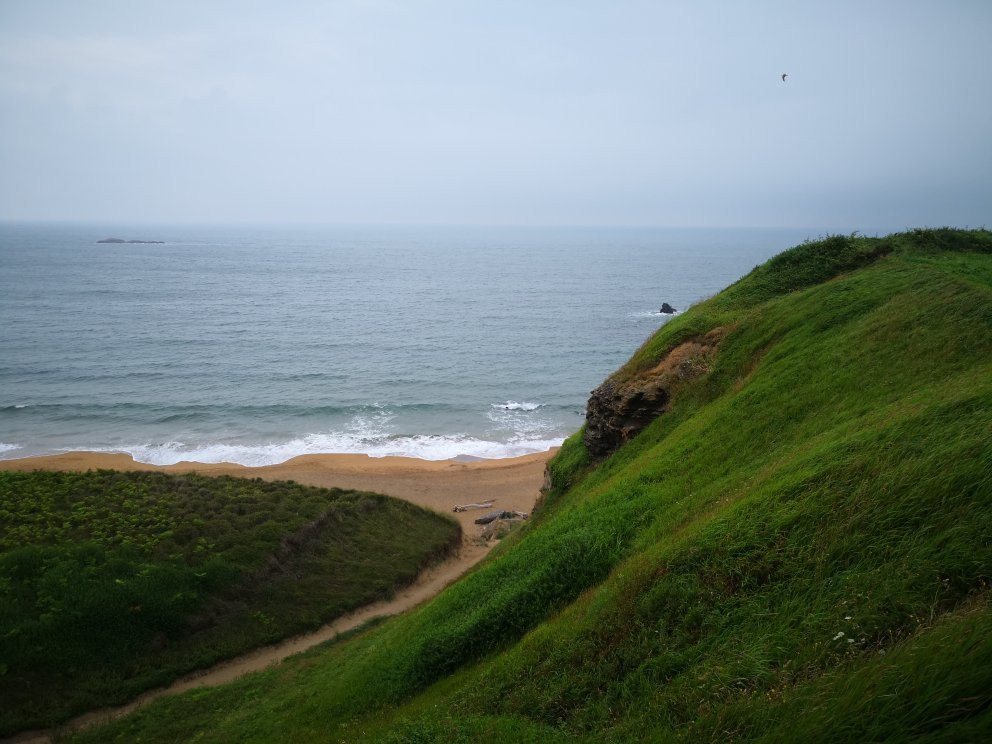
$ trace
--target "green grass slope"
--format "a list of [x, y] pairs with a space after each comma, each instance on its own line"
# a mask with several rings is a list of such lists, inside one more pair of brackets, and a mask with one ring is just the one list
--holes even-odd
[[70, 473], [42, 472], [0, 474], [0, 734], [58, 722], [71, 714], [126, 700], [145, 689], [164, 684], [184, 673], [319, 625], [359, 606], [384, 597], [460, 544], [460, 528], [454, 520], [379, 494], [306, 487], [295, 483], [154, 473], [100, 471]]
[[416, 611], [231, 686], [164, 700], [112, 726], [80, 734], [79, 741], [449, 741], [955, 741], [988, 739], [992, 733], [992, 368], [992, 233], [945, 229], [916, 231], [883, 238], [835, 237], [787, 250], [720, 294], [668, 322], [616, 375], [619, 380], [644, 373], [678, 345], [721, 327], [725, 333], [706, 372], [681, 385], [668, 411], [605, 461], [593, 464], [576, 434], [550, 465], [554, 485], [535, 517], [468, 576]]

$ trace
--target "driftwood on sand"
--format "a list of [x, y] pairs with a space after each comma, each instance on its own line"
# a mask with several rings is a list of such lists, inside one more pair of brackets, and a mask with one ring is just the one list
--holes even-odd
[[497, 520], [526, 519], [530, 516], [526, 513], [515, 511], [496, 511], [474, 520], [475, 524], [485, 525]]
[[462, 512], [475, 509], [491, 508], [495, 500], [489, 500], [478, 503], [473, 503], [462, 505], [455, 505], [453, 509], [454, 512]]

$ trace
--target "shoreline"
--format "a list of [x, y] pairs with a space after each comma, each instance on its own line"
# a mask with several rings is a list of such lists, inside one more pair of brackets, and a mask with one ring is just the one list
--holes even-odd
[[[510, 459], [559, 447], [578, 426], [550, 433], [526, 435], [517, 432], [509, 439], [470, 436], [465, 434], [424, 434], [386, 435], [375, 431], [377, 424], [371, 422], [367, 430], [359, 433], [333, 431], [317, 432], [301, 426], [302, 433], [292, 435], [274, 434], [263, 441], [228, 441], [225, 435], [177, 439], [174, 432], [157, 437], [137, 436], [113, 444], [101, 443], [99, 433], [88, 436], [88, 441], [65, 442], [54, 447], [46, 436], [37, 441], [29, 435], [0, 435], [0, 460], [36, 458], [76, 453], [113, 454], [131, 455], [137, 462], [163, 466], [192, 462], [203, 464], [236, 464], [253, 467], [283, 464], [289, 460], [308, 455], [366, 455], [372, 458], [396, 457], [440, 461], [452, 459], [469, 461], [495, 459]], [[513, 419], [502, 423], [515, 431], [520, 422]], [[536, 404], [514, 404], [539, 406], [534, 409], [522, 409], [524, 416], [544, 406]], [[9, 415], [12, 406], [0, 406], [0, 414]], [[510, 410], [508, 415], [520, 414], [518, 410]], [[14, 405], [14, 409], [33, 407]]]
[[454, 505], [493, 499], [493, 510], [532, 511], [540, 493], [546, 463], [557, 451], [557, 447], [546, 451], [510, 458], [477, 461], [451, 460], [432, 461], [408, 457], [374, 457], [352, 454], [302, 455], [280, 464], [254, 467], [236, 464], [183, 462], [163, 467], [137, 462], [131, 455], [81, 451], [0, 461], [0, 471], [22, 472], [36, 470], [73, 471], [104, 469], [223, 475], [271, 480], [294, 480], [305, 485], [375, 491], [453, 516], [462, 527], [462, 545], [454, 556], [426, 570], [410, 585], [398, 590], [392, 599], [376, 602], [335, 619], [315, 631], [283, 640], [275, 645], [257, 648], [208, 668], [191, 673], [162, 688], [147, 691], [125, 705], [86, 712], [48, 730], [21, 731], [4, 741], [27, 743], [49, 742], [59, 735], [117, 718], [161, 697], [182, 692], [197, 687], [218, 685], [276, 664], [378, 616], [398, 614], [429, 600], [485, 558], [494, 544], [478, 541], [481, 528], [473, 523], [479, 511], [453, 512]]
[[479, 514], [472, 512], [453, 513], [454, 505], [491, 500], [495, 503], [493, 509], [532, 512], [543, 482], [545, 464], [559, 449], [553, 449], [510, 458], [471, 460], [423, 460], [418, 458], [393, 456], [373, 457], [363, 454], [308, 454], [295, 457], [277, 465], [247, 466], [234, 463], [204, 463], [185, 461], [170, 465], [155, 465], [138, 462], [130, 454], [81, 451], [21, 458], [0, 460], [0, 471], [21, 472], [35, 470], [85, 471], [92, 469], [221, 475], [269, 480], [293, 480], [305, 485], [380, 492], [455, 517], [462, 526], [465, 541], [477, 533], [474, 518]]

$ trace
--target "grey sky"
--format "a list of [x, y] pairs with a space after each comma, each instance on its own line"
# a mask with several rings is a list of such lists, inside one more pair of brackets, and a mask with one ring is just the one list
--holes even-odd
[[820, 227], [837, 231], [892, 229], [921, 225], [992, 225], [992, 1], [826, 2], [438, 2], [396, 1], [266, 3], [0, 0], [0, 219], [371, 222]]

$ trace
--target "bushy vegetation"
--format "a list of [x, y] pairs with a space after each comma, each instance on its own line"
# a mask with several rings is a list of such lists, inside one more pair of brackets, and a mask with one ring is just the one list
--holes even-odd
[[295, 483], [154, 473], [86, 472], [0, 473], [0, 696], [3, 700], [0, 733], [55, 722], [81, 710], [126, 700], [137, 692], [256, 646], [317, 626], [349, 610], [388, 595], [459, 543], [460, 529], [453, 520], [378, 494], [305, 487]]
[[617, 375], [635, 375], [679, 344], [718, 327], [727, 328], [710, 372], [686, 383], [666, 413], [604, 462], [592, 464], [578, 436], [569, 440], [551, 466], [553, 487], [539, 514], [474, 572], [416, 611], [233, 686], [161, 701], [114, 725], [79, 735], [79, 741], [480, 741], [974, 741], [992, 738], [992, 532], [992, 233], [944, 229], [906, 233], [886, 238], [840, 237], [799, 246], [664, 326]]

